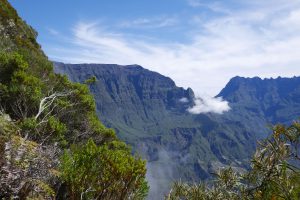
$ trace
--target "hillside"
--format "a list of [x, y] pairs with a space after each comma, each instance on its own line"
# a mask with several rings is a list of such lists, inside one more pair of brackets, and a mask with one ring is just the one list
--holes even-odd
[[66, 76], [55, 74], [53, 70], [53, 65], [45, 55], [36, 41], [37, 33], [19, 17], [15, 9], [5, 0], [0, 0], [0, 199], [69, 199], [73, 200], [84, 199], [144, 199], [147, 195], [148, 187], [145, 178], [146, 169], [145, 163], [140, 157], [132, 155], [129, 147], [117, 138], [113, 130], [105, 127], [98, 119], [95, 109], [95, 102], [88, 89], [87, 85], [70, 82]]
[[[229, 102], [231, 110], [222, 114], [191, 114], [186, 110], [195, 104], [193, 90], [179, 87], [170, 78], [136, 65], [125, 66], [110, 64], [67, 64], [49, 61], [36, 40], [37, 32], [18, 16], [17, 11], [5, 0], [0, 0], [0, 199], [138, 199], [145, 199], [151, 185], [149, 199], [161, 199], [168, 190], [173, 180], [198, 181], [211, 179], [211, 173], [225, 166], [231, 166], [239, 172], [249, 169], [249, 160], [256, 147], [257, 139], [265, 138], [271, 131], [267, 129], [271, 124], [278, 123], [289, 124], [300, 116], [300, 77], [270, 79], [233, 77], [218, 96]], [[273, 140], [266, 144], [270, 152], [266, 159], [272, 159], [275, 155], [279, 155], [273, 168], [280, 169], [283, 178], [280, 183], [287, 184], [286, 191], [292, 191], [294, 186], [284, 179], [291, 179], [298, 185], [299, 177], [288, 176], [285, 170], [289, 161], [286, 152], [285, 144], [289, 141], [291, 150], [299, 144], [295, 134], [299, 135], [299, 124], [295, 123], [289, 129], [279, 125], [273, 135]], [[263, 181], [261, 172], [267, 174], [266, 181], [270, 180], [268, 174], [277, 177], [276, 172], [264, 171], [267, 167], [250, 174]], [[274, 141], [280, 141], [279, 152], [272, 149]], [[237, 198], [242, 194], [234, 187], [230, 189]], [[147, 159], [147, 185], [146, 178], [146, 163], [140, 156]], [[257, 164], [265, 154], [258, 154]], [[250, 192], [256, 183], [249, 183]], [[298, 160], [298, 151], [296, 147], [295, 156]], [[215, 196], [212, 190], [207, 196]], [[223, 172], [232, 174], [230, 169]], [[280, 189], [276, 194], [281, 195]]]
[[283, 78], [279, 77], [275, 79], [262, 79], [257, 77], [251, 78], [233, 77], [229, 82], [224, 89], [220, 92], [218, 96], [221, 96], [229, 102], [234, 111], [238, 110], [242, 110], [241, 113], [252, 113], [258, 115], [266, 120], [266, 122], [273, 123], [273, 124], [278, 122], [287, 124], [296, 118], [300, 116], [300, 77], [287, 78]]
[[[210, 146], [214, 140], [223, 139], [229, 143], [238, 139], [226, 137], [233, 132], [223, 134], [218, 121], [214, 121], [217, 115], [193, 115], [187, 112], [187, 108], [193, 105], [194, 92], [190, 89], [185, 89], [177, 87], [171, 79], [145, 69], [139, 66], [98, 65], [65, 65], [61, 63], [56, 63], [55, 71], [60, 73], [67, 74], [74, 82], [83, 82], [92, 76], [96, 76], [97, 81], [89, 87], [95, 97], [99, 116], [103, 116], [101, 120], [107, 125], [116, 129], [124, 140], [133, 145], [148, 157], [148, 160], [152, 161], [158, 160], [158, 153], [161, 148], [171, 152], [184, 150], [189, 152], [191, 148], [198, 148], [197, 151], [201, 158], [208, 161], [210, 159], [222, 159], [221, 152], [223, 151], [215, 145]], [[201, 141], [201, 146], [198, 146], [195, 137]], [[181, 98], [187, 98], [189, 102], [181, 102]], [[233, 124], [225, 124], [230, 131]], [[241, 133], [236, 132], [238, 138], [243, 137]], [[222, 155], [226, 155], [225, 151], [226, 145], [223, 145], [224, 149]], [[204, 177], [208, 174], [200, 174], [199, 175]], [[232, 153], [227, 152], [229, 157]], [[240, 140], [246, 140], [245, 138]], [[212, 132], [212, 134], [207, 133]]]
[[[211, 177], [211, 173], [221, 166], [230, 165], [243, 168], [247, 166], [250, 156], [255, 149], [257, 139], [266, 137], [268, 132], [270, 133], [269, 126], [274, 122], [289, 123], [300, 115], [299, 99], [300, 77], [290, 78], [267, 79], [234, 77], [220, 93], [218, 97], [222, 96], [230, 104], [231, 110], [222, 115], [216, 114], [205, 114], [193, 115], [185, 110], [193, 104], [194, 92], [190, 89], [186, 90], [176, 86], [171, 79], [136, 65], [126, 66], [98, 64], [71, 64], [55, 63], [55, 72], [67, 75], [73, 81], [82, 83], [94, 75], [97, 81], [89, 86], [96, 100], [97, 112], [104, 124], [117, 130], [118, 136], [134, 147], [135, 151], [143, 155], [148, 161], [148, 178], [151, 185], [158, 185], [157, 188], [161, 193], [172, 179], [194, 180], [194, 181], [206, 179]], [[189, 100], [182, 103], [181, 98], [186, 98]]]

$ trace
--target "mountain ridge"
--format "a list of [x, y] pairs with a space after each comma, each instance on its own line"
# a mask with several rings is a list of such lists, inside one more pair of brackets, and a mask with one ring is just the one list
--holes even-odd
[[[271, 132], [267, 127], [275, 121], [285, 123], [300, 116], [300, 107], [298, 99], [300, 83], [296, 82], [294, 99], [290, 99], [292, 103], [288, 110], [281, 110], [267, 114], [264, 109], [271, 102], [259, 100], [256, 94], [257, 88], [263, 85], [260, 78], [249, 79], [238, 77], [232, 78], [218, 96], [229, 102], [231, 110], [221, 115], [212, 113], [193, 115], [186, 110], [195, 105], [194, 100], [195, 96], [193, 90], [179, 87], [169, 78], [135, 65], [125, 67], [121, 65], [91, 64], [80, 64], [74, 65], [61, 63], [55, 66], [55, 72], [68, 75], [72, 81], [84, 83], [90, 77], [95, 76], [97, 81], [89, 86], [96, 100], [98, 116], [105, 125], [114, 128], [121, 139], [133, 146], [134, 151], [138, 152], [148, 160], [148, 177], [155, 176], [153, 185], [158, 185], [157, 191], [150, 193], [162, 193], [167, 190], [168, 183], [175, 179], [191, 180], [196, 181], [210, 178], [212, 172], [223, 166], [228, 165], [239, 168], [246, 167], [251, 155], [255, 149], [257, 140], [265, 137]], [[162, 168], [166, 169], [158, 176], [154, 174]], [[235, 84], [244, 86], [235, 91]], [[265, 96], [271, 95], [273, 91], [266, 92]], [[288, 111], [292, 109], [296, 110], [289, 115]], [[284, 100], [279, 92], [279, 100]], [[259, 83], [253, 85], [253, 80]], [[188, 100], [181, 101], [182, 97]], [[285, 100], [285, 105], [290, 105]], [[292, 83], [289, 87], [295, 87]], [[269, 107], [271, 110], [275, 105]]]
[[[234, 109], [238, 109], [242, 107], [246, 108], [252, 104], [252, 107], [260, 110], [269, 123], [275, 123], [279, 122], [289, 124], [296, 116], [300, 116], [299, 110], [300, 106], [299, 101], [300, 103], [300, 77], [295, 76], [291, 78], [283, 78], [279, 76], [278, 78], [264, 78], [264, 79], [257, 77], [251, 78], [235, 77], [230, 80], [226, 86], [217, 96], [218, 97], [222, 96]], [[292, 113], [288, 116], [286, 116], [288, 112]], [[235, 105], [238, 101], [240, 105]]]

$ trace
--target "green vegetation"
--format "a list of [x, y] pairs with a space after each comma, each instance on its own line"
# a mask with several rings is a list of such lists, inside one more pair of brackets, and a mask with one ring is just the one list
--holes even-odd
[[[71, 199], [78, 199], [82, 196], [86, 199], [144, 199], [147, 191], [147, 185], [142, 174], [145, 174], [144, 162], [142, 162], [138, 159], [134, 159], [130, 154], [129, 150], [123, 143], [113, 142], [110, 147], [107, 145], [98, 146], [91, 140], [89, 140], [86, 145], [77, 147], [78, 146], [73, 146], [70, 151], [65, 152], [62, 157], [61, 176], [69, 185]], [[135, 191], [138, 187], [139, 192]]]
[[[125, 143], [118, 140], [113, 130], [104, 127], [97, 117], [95, 110], [95, 103], [93, 98], [90, 94], [87, 85], [72, 83], [64, 76], [55, 74], [51, 63], [44, 54], [35, 40], [37, 33], [18, 17], [17, 13], [6, 0], [0, 0], [0, 199], [51, 199], [55, 198], [66, 199], [144, 199], [148, 191], [148, 187], [145, 178], [146, 169], [145, 162], [138, 157], [132, 156], [130, 150]], [[93, 83], [97, 80], [93, 77], [86, 84]]]
[[[89, 92], [88, 85], [92, 90], [98, 81], [95, 76], [88, 78], [84, 84], [72, 83], [65, 76], [54, 74], [52, 65], [42, 51], [36, 40], [37, 33], [18, 17], [17, 13], [6, 0], [0, 0], [0, 199], [140, 199], [144, 199], [149, 191], [145, 178], [146, 168], [145, 163], [141, 158], [131, 155], [131, 149], [117, 138], [113, 130], [107, 128], [99, 121], [95, 112], [95, 102]], [[242, 133], [244, 127], [239, 124], [229, 124], [230, 120], [219, 123], [205, 116], [181, 118], [181, 109], [170, 117], [167, 110], [162, 116], [166, 104], [149, 100], [148, 109], [154, 111], [144, 116], [143, 108], [132, 104], [127, 115], [116, 115], [111, 105], [104, 109], [111, 110], [113, 122], [119, 127], [119, 131], [129, 130], [126, 136], [131, 141], [141, 141], [140, 146], [145, 147], [154, 161], [159, 157], [159, 143], [174, 147], [176, 153], [180, 152], [191, 155], [190, 158], [183, 156], [190, 164], [180, 166], [187, 172], [186, 176], [198, 178], [208, 172], [200, 167], [206, 164], [198, 163], [199, 157], [206, 163], [223, 159], [221, 154], [234, 155], [229, 160], [247, 156], [252, 149], [237, 141], [249, 141], [250, 136]], [[192, 185], [177, 182], [166, 199], [298, 199], [300, 190], [299, 159], [299, 122], [290, 127], [276, 126], [272, 137], [261, 143], [253, 158], [251, 171], [244, 173], [237, 172], [232, 168], [222, 170], [217, 173], [218, 180], [208, 184]], [[132, 93], [136, 88], [131, 86], [126, 95], [130, 94], [138, 103], [142, 96], [151, 99], [169, 99], [173, 101], [166, 101], [171, 108], [186, 91], [176, 88], [173, 82], [166, 84], [161, 92], [153, 96], [142, 91], [152, 91], [152, 79], [142, 82], [143, 77], [130, 76], [138, 89], [137, 97], [133, 97]], [[120, 87], [111, 80], [109, 86], [110, 92], [120, 93]], [[143, 120], [159, 119], [148, 124], [144, 127]], [[111, 94], [102, 97], [111, 103]], [[193, 127], [196, 120], [203, 122], [197, 127]], [[162, 127], [168, 130], [167, 134], [161, 134]], [[118, 102], [125, 104], [128, 96]], [[166, 92], [170, 88], [175, 88], [173, 93]], [[141, 134], [144, 140], [137, 140]], [[139, 131], [132, 127], [140, 127]], [[237, 131], [232, 131], [232, 126]]]
[[89, 85], [95, 83], [97, 80], [98, 79], [94, 76], [91, 77], [85, 81], [85, 84]]
[[217, 179], [210, 184], [195, 184], [193, 185], [181, 182], [175, 183], [169, 194], [166, 198], [168, 200], [178, 200], [182, 199], [197, 200], [218, 200], [251, 199], [278, 200], [283, 199], [287, 200], [300, 199], [300, 154], [299, 150], [300, 140], [300, 123], [296, 122], [294, 124], [288, 127], [281, 125], [275, 126], [271, 137], [261, 142], [254, 155], [252, 161], [251, 170], [245, 173], [239, 173], [231, 168], [220, 170], [217, 174]]
[[[149, 161], [148, 170], [152, 188], [149, 195], [153, 199], [159, 199], [169, 191], [169, 184], [175, 180], [181, 180], [185, 182], [192, 181], [199, 182], [213, 177], [211, 172], [217, 171], [220, 167], [229, 166], [242, 169], [249, 169], [252, 155], [255, 151], [257, 140], [267, 137], [271, 132], [268, 126], [275, 123], [289, 124], [300, 115], [300, 77], [268, 79], [234, 77], [226, 86], [218, 96], [223, 98], [230, 103], [231, 110], [221, 115], [211, 113], [207, 114], [191, 115], [185, 110], [193, 104], [193, 93], [191, 89], [186, 90], [175, 85], [171, 79], [138, 66], [126, 66], [99, 64], [70, 64], [56, 63], [55, 68], [58, 72], [66, 74], [74, 81], [83, 83], [92, 76], [96, 76], [98, 80], [89, 87], [95, 97], [98, 115], [105, 124], [115, 129], [120, 138], [133, 146], [133, 150], [142, 154]], [[189, 102], [179, 102], [183, 98], [187, 98]]]

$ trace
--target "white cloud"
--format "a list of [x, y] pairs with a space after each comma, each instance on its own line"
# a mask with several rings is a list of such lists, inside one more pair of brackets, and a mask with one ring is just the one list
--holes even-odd
[[153, 18], [140, 18], [133, 20], [129, 21], [125, 21], [121, 22], [119, 26], [125, 28], [141, 28], [150, 29], [163, 28], [173, 26], [177, 24], [178, 23], [178, 19], [174, 17], [157, 17]]
[[230, 108], [227, 101], [223, 101], [223, 99], [219, 97], [218, 98], [214, 98], [207, 96], [201, 96], [203, 97], [199, 97], [194, 100], [195, 105], [187, 110], [192, 114], [209, 113], [213, 113], [222, 114], [230, 110]]
[[195, 7], [197, 7], [203, 5], [203, 3], [201, 1], [197, 0], [187, 0], [187, 2], [190, 6]]
[[[74, 63], [80, 62], [97, 63], [139, 64], [149, 69], [170, 77], [180, 86], [193, 88], [198, 96], [204, 93], [215, 95], [223, 88], [230, 78], [237, 75], [249, 77], [257, 76], [264, 77], [291, 76], [300, 75], [300, 28], [299, 23], [300, 1], [288, 0], [261, 1], [255, 0], [247, 3], [239, 10], [235, 11], [224, 4], [219, 5], [231, 11], [223, 15], [202, 21], [195, 20], [192, 28], [186, 32], [189, 38], [189, 42], [171, 43], [167, 41], [141, 39], [141, 35], [128, 35], [107, 29], [107, 25], [103, 26], [97, 23], [78, 23], [73, 30], [74, 35], [70, 38], [72, 45], [45, 49], [51, 59]], [[143, 25], [149, 21], [140, 19], [133, 23]], [[190, 16], [191, 21], [198, 16]]]
[[179, 102], [184, 103], [188, 103], [189, 101], [186, 97], [182, 97], [184, 98], [179, 99]]
[[230, 9], [226, 8], [221, 2], [217, 1], [212, 1], [208, 3], [200, 0], [187, 0], [187, 2], [190, 6], [195, 7], [205, 8], [217, 13], [222, 13], [227, 14], [231, 13]]

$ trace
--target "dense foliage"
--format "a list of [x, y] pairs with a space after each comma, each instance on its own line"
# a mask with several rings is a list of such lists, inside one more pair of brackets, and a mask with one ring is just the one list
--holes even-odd
[[[144, 199], [147, 189], [147, 185], [142, 175], [145, 173], [144, 163], [137, 160], [131, 156], [128, 148], [124, 145], [114, 142], [108, 145], [97, 146], [92, 140], [89, 140], [86, 145], [79, 147], [73, 146], [70, 151], [65, 152], [62, 158], [61, 172], [62, 172], [61, 176], [68, 182], [70, 191], [71, 199], [77, 199], [82, 196], [86, 199], [108, 199], [106, 200], [115, 199]], [[140, 192], [135, 192], [137, 187]]]
[[[86, 85], [70, 82], [65, 76], [54, 74], [52, 64], [43, 53], [35, 40], [37, 33], [18, 17], [17, 13], [6, 0], [0, 0], [0, 146], [0, 198], [9, 199], [13, 198], [22, 199], [32, 198], [43, 199], [64, 198], [73, 199], [143, 199], [147, 193], [148, 188], [145, 179], [145, 162], [139, 158], [131, 155], [130, 149], [122, 142], [117, 139], [113, 130], [104, 127], [98, 119], [95, 112], [95, 103]], [[91, 78], [86, 84], [93, 84], [96, 78]]]
[[252, 161], [251, 170], [245, 173], [240, 173], [231, 168], [220, 170], [217, 174], [217, 180], [210, 184], [196, 184], [192, 185], [179, 182], [174, 184], [172, 189], [166, 199], [171, 200], [187, 199], [192, 200], [211, 200], [256, 199], [275, 200], [284, 199], [291, 200], [296, 199], [300, 199], [300, 153], [299, 149], [300, 141], [300, 122], [295, 122], [294, 124], [288, 127], [281, 125], [275, 126], [271, 137], [261, 142], [258, 147], [253, 157]]

